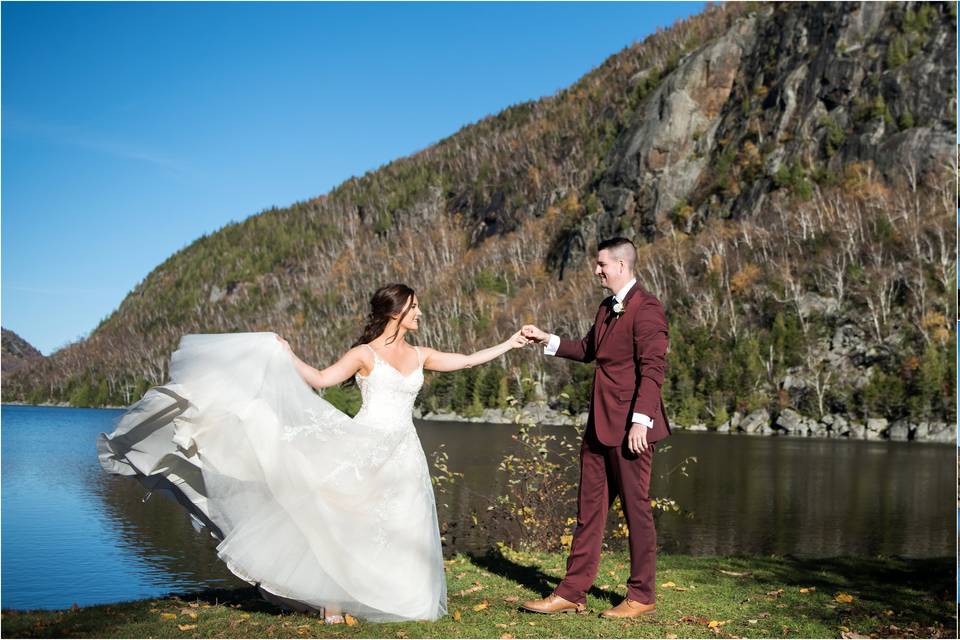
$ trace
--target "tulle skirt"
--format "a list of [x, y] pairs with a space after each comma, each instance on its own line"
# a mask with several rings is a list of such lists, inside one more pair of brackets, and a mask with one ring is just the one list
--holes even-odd
[[432, 620], [446, 614], [446, 586], [434, 498], [426, 460], [409, 415], [395, 415], [372, 424], [350, 418], [316, 395], [297, 373], [290, 358], [272, 333], [185, 336], [171, 359], [171, 383], [149, 390], [120, 420], [114, 433], [98, 438], [99, 461], [107, 472], [138, 477], [149, 489], [168, 489], [187, 510], [220, 540], [217, 552], [234, 574], [285, 601], [309, 608], [336, 607], [370, 621]]

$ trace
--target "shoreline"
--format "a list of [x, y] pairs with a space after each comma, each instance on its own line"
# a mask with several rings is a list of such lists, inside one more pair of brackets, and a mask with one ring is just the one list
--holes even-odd
[[[775, 419], [762, 408], [747, 415], [736, 413], [731, 419], [717, 427], [709, 427], [704, 424], [683, 425], [671, 422], [671, 428], [676, 431], [722, 433], [733, 435], [764, 436], [898, 442], [916, 442], [946, 444], [957, 444], [956, 426], [941, 422], [912, 423], [902, 420], [891, 422], [884, 418], [870, 418], [864, 423], [845, 416], [827, 414], [818, 420], [799, 414], [791, 409], [785, 409]], [[587, 416], [585, 412], [575, 416], [532, 402], [521, 409], [486, 409], [478, 416], [471, 417], [451, 412], [423, 412], [421, 408], [415, 406], [413, 418], [426, 421], [499, 424], [516, 424], [518, 416], [524, 416], [537, 423], [546, 426], [569, 426], [586, 423]], [[124, 410], [124, 406], [75, 407], [67, 403], [53, 403], [33, 404], [22, 402], [3, 402], [4, 405], [29, 407]]]
[[[791, 409], [785, 409], [775, 418], [762, 408], [745, 416], [738, 413], [721, 425], [711, 428], [704, 424], [683, 425], [671, 422], [671, 429], [675, 431], [723, 433], [732, 435], [765, 436], [897, 442], [918, 442], [948, 444], [957, 444], [956, 427], [945, 422], [929, 422], [913, 423], [903, 420], [891, 422], [883, 418], [870, 418], [864, 423], [845, 416], [827, 414], [818, 420], [801, 415]], [[424, 412], [419, 407], [414, 409], [414, 418], [429, 421], [499, 424], [515, 424], [520, 416], [546, 426], [568, 426], [587, 423], [586, 412], [574, 416], [536, 404], [529, 404], [520, 409], [486, 409], [478, 416], [470, 417], [451, 412]]]

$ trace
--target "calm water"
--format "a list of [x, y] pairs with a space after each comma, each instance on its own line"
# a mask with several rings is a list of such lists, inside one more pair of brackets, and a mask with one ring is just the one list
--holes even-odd
[[[687, 455], [700, 457], [689, 477], [654, 478], [654, 492], [669, 495], [697, 515], [692, 521], [669, 515], [658, 520], [659, 541], [665, 551], [699, 554], [732, 553], [789, 553], [812, 556], [853, 555], [953, 556], [956, 548], [955, 450], [952, 446], [737, 437], [706, 434], [679, 434], [669, 439], [671, 449], [655, 456], [655, 474], [663, 472]], [[95, 438], [102, 431], [110, 431], [121, 411], [2, 406], [2, 590], [0, 604], [3, 608], [58, 608], [158, 596], [168, 592], [241, 584], [219, 563], [209, 534], [195, 531], [179, 505], [159, 494], [143, 503], [144, 492], [136, 480], [109, 476], [101, 471], [96, 459]], [[511, 448], [510, 425], [419, 423], [418, 428], [427, 453], [445, 442], [452, 469], [464, 472], [472, 490], [493, 494], [504, 480], [495, 470], [500, 457]], [[440, 517], [454, 520], [471, 509], [467, 492], [451, 494]], [[487, 543], [469, 534], [450, 540], [460, 550], [479, 550]]]

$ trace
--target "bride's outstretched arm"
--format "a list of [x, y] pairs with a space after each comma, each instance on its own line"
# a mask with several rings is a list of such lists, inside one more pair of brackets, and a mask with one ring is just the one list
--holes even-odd
[[322, 370], [317, 369], [303, 362], [292, 350], [286, 340], [278, 336], [279, 341], [290, 355], [296, 369], [303, 379], [312, 387], [318, 389], [334, 386], [349, 379], [359, 371], [366, 366], [364, 349], [357, 347], [351, 349], [332, 365]]
[[435, 371], [448, 372], [473, 367], [488, 362], [505, 353], [515, 348], [524, 346], [530, 342], [518, 331], [506, 341], [498, 345], [468, 355], [456, 353], [447, 353], [428, 348], [422, 348], [425, 355], [424, 360], [424, 368]]

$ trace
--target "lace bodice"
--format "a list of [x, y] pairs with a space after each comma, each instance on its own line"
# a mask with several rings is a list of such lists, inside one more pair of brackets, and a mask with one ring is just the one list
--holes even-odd
[[405, 375], [383, 359], [368, 345], [364, 345], [372, 352], [374, 360], [374, 367], [367, 376], [355, 375], [362, 398], [362, 406], [356, 418], [359, 422], [370, 423], [384, 428], [397, 427], [412, 427], [412, 411], [418, 393], [423, 384], [423, 357], [418, 347], [414, 347], [418, 355], [418, 365], [415, 370]]

